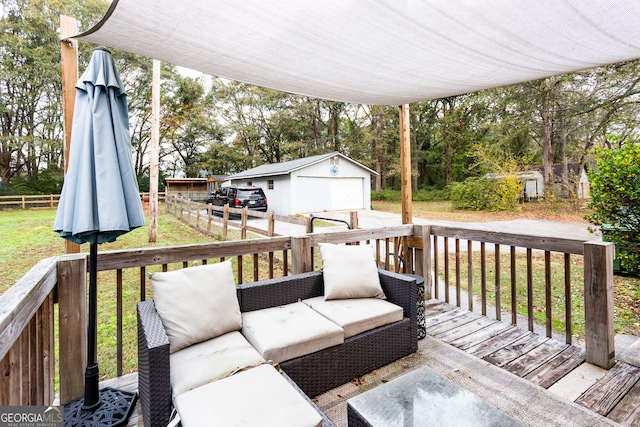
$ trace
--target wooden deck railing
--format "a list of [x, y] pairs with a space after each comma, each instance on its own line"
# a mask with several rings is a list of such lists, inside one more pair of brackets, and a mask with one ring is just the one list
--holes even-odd
[[[231, 208], [227, 205], [223, 206], [214, 206], [198, 202], [191, 199], [170, 194], [166, 201], [165, 207], [167, 212], [179, 218], [183, 222], [206, 234], [211, 235], [219, 232], [224, 238], [228, 238], [228, 229], [230, 225], [240, 229], [241, 239], [246, 239], [248, 231], [253, 233], [270, 237], [275, 236], [275, 222], [280, 221], [304, 227], [310, 233], [310, 217], [305, 218], [277, 215], [272, 211], [268, 212], [255, 211], [244, 208]], [[246, 221], [250, 217], [267, 219], [267, 225], [266, 229], [249, 226]], [[239, 221], [230, 221], [230, 215], [239, 216]]]
[[[100, 252], [98, 256], [99, 286], [114, 286], [115, 306], [109, 316], [115, 320], [116, 352], [116, 375], [123, 375], [123, 353], [135, 351], [135, 343], [125, 339], [124, 321], [135, 317], [135, 309], [123, 303], [124, 295], [137, 301], [148, 298], [148, 272], [183, 268], [194, 262], [205, 263], [232, 258], [237, 283], [295, 274], [319, 268], [319, 261], [312, 250], [319, 242], [357, 244], [369, 244], [374, 248], [378, 264], [383, 268], [399, 271], [398, 255], [402, 254], [407, 272], [425, 276], [427, 297], [440, 297], [438, 287], [429, 286], [439, 277], [450, 280], [449, 264], [443, 269], [442, 262], [449, 263], [449, 241], [453, 239], [456, 249], [453, 253], [456, 292], [463, 287], [460, 275], [464, 251], [459, 247], [462, 240], [477, 241], [486, 257], [486, 245], [508, 245], [512, 257], [515, 248], [523, 248], [529, 259], [532, 251], [561, 252], [565, 257], [583, 254], [584, 262], [587, 361], [609, 368], [613, 359], [612, 282], [613, 245], [609, 243], [590, 243], [561, 239], [531, 237], [436, 226], [404, 225], [380, 229], [362, 229], [322, 234], [309, 234], [297, 237], [276, 237], [169, 247]], [[6, 293], [0, 297], [0, 364], [2, 371], [0, 382], [0, 405], [47, 404], [52, 401], [55, 366], [53, 359], [54, 327], [53, 317], [54, 299], [58, 305], [58, 359], [60, 401], [64, 402], [82, 395], [83, 389], [86, 340], [86, 292], [87, 254], [76, 254], [42, 261]], [[467, 286], [476, 286], [472, 267], [475, 261], [468, 257], [466, 266], [469, 277]], [[496, 281], [497, 289], [494, 305], [500, 307], [500, 281]], [[486, 262], [480, 261], [483, 271], [488, 267]], [[495, 257], [495, 264], [500, 263], [500, 257]], [[105, 281], [104, 274], [113, 277]], [[493, 246], [497, 254], [500, 246]], [[526, 280], [515, 276], [515, 281]], [[99, 301], [100, 310], [106, 309]]]

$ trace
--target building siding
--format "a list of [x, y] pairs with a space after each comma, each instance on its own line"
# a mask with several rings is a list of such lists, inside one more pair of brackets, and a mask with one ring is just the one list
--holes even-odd
[[[358, 206], [350, 206], [349, 209], [370, 209], [371, 202], [370, 193], [371, 178], [370, 172], [352, 161], [343, 157], [337, 157], [337, 163], [335, 158], [328, 158], [322, 161], [302, 168], [283, 175], [246, 179], [232, 180], [231, 185], [245, 185], [249, 182], [254, 186], [263, 188], [269, 204], [269, 210], [274, 210], [277, 215], [289, 215], [304, 213], [335, 210], [351, 203], [357, 203]], [[355, 180], [360, 180], [361, 194], [338, 194], [337, 192], [356, 188]], [[268, 190], [268, 180], [274, 180], [274, 190]], [[338, 172], [333, 176], [331, 167], [338, 165]], [[341, 179], [344, 185], [340, 185]]]

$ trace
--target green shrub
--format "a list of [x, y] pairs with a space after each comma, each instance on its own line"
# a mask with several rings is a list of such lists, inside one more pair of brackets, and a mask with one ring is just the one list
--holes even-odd
[[502, 210], [515, 210], [521, 189], [521, 183], [516, 174], [511, 174], [501, 178], [491, 179], [474, 177], [468, 178], [463, 182], [451, 184], [449, 191], [449, 197], [455, 209], [470, 210], [489, 210], [493, 211]]
[[11, 186], [4, 184], [0, 183], [0, 196], [6, 196], [15, 194], [13, 189]]
[[[419, 202], [428, 202], [433, 201], [448, 200], [448, 193], [446, 189], [431, 187], [433, 188], [422, 188], [416, 193], [412, 195], [412, 200]], [[371, 200], [393, 202], [401, 202], [402, 199], [400, 190], [388, 189], [380, 190], [380, 193], [371, 192]]]
[[455, 209], [472, 210], [483, 210], [487, 208], [490, 196], [495, 190], [496, 181], [475, 177], [471, 177], [462, 182], [454, 183], [450, 186], [449, 195], [452, 205]]
[[518, 201], [522, 188], [522, 183], [519, 177], [514, 173], [511, 174], [506, 174], [503, 178], [498, 180], [498, 184], [496, 187], [496, 191], [494, 203], [489, 209], [494, 210], [516, 210]]
[[385, 189], [377, 193], [373, 191], [371, 193], [371, 199], [378, 201], [397, 202], [401, 202], [401, 190]]
[[615, 242], [619, 250], [618, 258], [622, 268], [628, 271], [640, 271], [640, 142], [618, 142], [616, 137], [610, 137], [614, 143], [621, 146], [617, 150], [598, 148], [594, 152], [598, 167], [589, 171], [589, 177], [591, 188], [591, 199], [589, 205], [594, 213], [585, 217], [588, 221], [597, 226], [601, 226], [602, 235], [609, 240]]
[[428, 202], [435, 201], [448, 200], [449, 197], [446, 189], [438, 188], [421, 188], [417, 193], [413, 195], [412, 200], [415, 201]]

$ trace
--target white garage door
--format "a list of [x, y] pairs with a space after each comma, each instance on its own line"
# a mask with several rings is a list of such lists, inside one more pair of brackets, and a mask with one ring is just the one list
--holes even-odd
[[331, 209], [330, 204], [330, 198], [331, 188], [326, 178], [312, 177], [298, 177], [297, 182], [297, 207], [295, 213], [299, 213], [320, 212]]
[[310, 177], [298, 177], [297, 193], [298, 199], [297, 213], [318, 212], [336, 210], [359, 209], [363, 209], [363, 191], [364, 179], [360, 178], [332, 178]]
[[331, 179], [331, 210], [362, 209], [363, 207], [363, 179], [359, 178], [340, 178], [340, 179]]

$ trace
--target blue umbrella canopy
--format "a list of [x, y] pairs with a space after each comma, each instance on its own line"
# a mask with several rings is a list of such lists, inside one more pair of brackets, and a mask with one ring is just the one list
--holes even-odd
[[119, 236], [145, 224], [144, 216], [137, 182], [133, 167], [126, 92], [116, 70], [114, 61], [109, 50], [98, 48], [94, 52], [86, 69], [76, 85], [76, 96], [72, 126], [69, 163], [53, 228], [61, 237], [76, 243], [101, 243], [113, 241]]
[[89, 303], [87, 349], [87, 362], [85, 374], [85, 393], [83, 398], [65, 404], [65, 425], [75, 426], [94, 425], [119, 425], [129, 417], [137, 399], [136, 394], [113, 389], [99, 390], [99, 368], [96, 359], [97, 321], [97, 244], [113, 241], [119, 236], [145, 224], [145, 220], [133, 166], [126, 94], [110, 52], [103, 48], [97, 48], [94, 52], [86, 69], [76, 85], [76, 95], [73, 119], [69, 163], [53, 228], [62, 237], [78, 244], [90, 243], [89, 271]]

